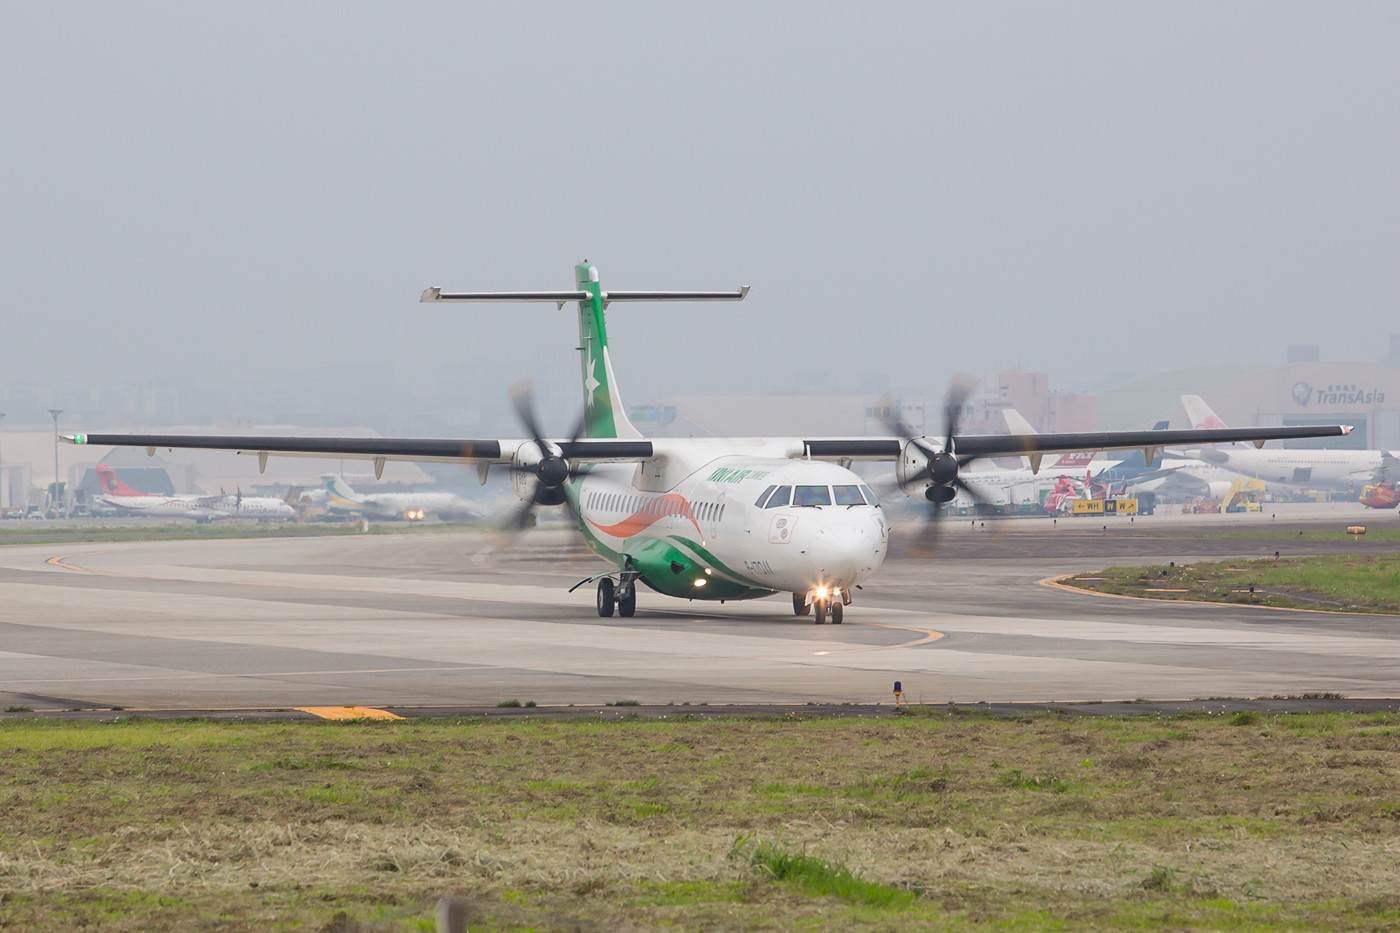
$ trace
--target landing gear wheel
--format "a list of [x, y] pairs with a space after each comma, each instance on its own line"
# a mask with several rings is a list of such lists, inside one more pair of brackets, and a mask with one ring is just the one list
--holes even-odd
[[794, 614], [799, 617], [809, 615], [811, 611], [811, 604], [807, 602], [805, 594], [794, 593], [792, 597]]
[[818, 599], [813, 602], [812, 609], [815, 624], [820, 625], [825, 624], [827, 613], [827, 601], [823, 599]]
[[842, 624], [843, 620], [843, 604], [841, 600], [837, 599], [832, 602], [830, 608], [830, 620], [832, 624]]
[[617, 607], [619, 616], [629, 618], [634, 616], [636, 607], [636, 591], [634, 586], [625, 597], [619, 597], [617, 600]]
[[606, 618], [613, 616], [615, 604], [613, 579], [604, 576], [598, 581], [597, 596], [597, 611], [599, 616]]

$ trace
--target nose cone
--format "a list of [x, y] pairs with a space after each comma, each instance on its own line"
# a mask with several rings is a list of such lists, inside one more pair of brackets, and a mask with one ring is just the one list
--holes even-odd
[[882, 518], [872, 515], [869, 520], [828, 525], [820, 530], [809, 548], [820, 580], [825, 585], [849, 586], [871, 573], [882, 563], [885, 552], [886, 538]]

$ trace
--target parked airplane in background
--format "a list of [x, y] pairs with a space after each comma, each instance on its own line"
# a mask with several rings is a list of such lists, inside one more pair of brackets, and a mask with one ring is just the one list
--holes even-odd
[[106, 464], [97, 464], [95, 468], [103, 492], [93, 500], [98, 507], [154, 517], [180, 517], [205, 522], [218, 518], [254, 518], [262, 520], [285, 520], [295, 518], [296, 510], [284, 500], [271, 497], [246, 497], [240, 491], [235, 494], [167, 496], [138, 492], [120, 479], [114, 470]]
[[358, 494], [340, 476], [326, 476], [326, 509], [334, 513], [348, 513], [381, 520], [400, 520], [420, 521], [429, 516], [449, 516], [463, 518], [481, 518], [480, 509], [472, 503], [453, 494], [445, 492], [399, 492]]
[[[1265, 482], [1298, 487], [1346, 486], [1369, 481], [1385, 462], [1397, 460], [1390, 452], [1379, 450], [1340, 450], [1272, 448], [1237, 443], [1229, 445], [1194, 448], [1184, 452], [1189, 456]], [[1199, 395], [1182, 395], [1181, 400], [1191, 422], [1197, 428], [1225, 429], [1224, 423]]]
[[[1049, 501], [1056, 493], [1064, 493], [1067, 479], [1072, 490], [1074, 483], [1082, 480], [1099, 453], [1092, 451], [1066, 452], [1037, 470], [1032, 469], [1028, 460], [1022, 458], [1026, 465], [1018, 469], [993, 468], [969, 470], [960, 475], [969, 489], [960, 492], [953, 502], [954, 507], [968, 508], [980, 499], [981, 504], [1013, 508], [1019, 505], [1043, 504], [1052, 512]], [[1004, 409], [1003, 416], [1012, 435], [1032, 436], [1038, 433], [1016, 409]], [[1114, 465], [1117, 460], [1100, 460], [1097, 464], [1102, 468]]]
[[183, 496], [168, 496], [138, 492], [120, 479], [112, 468], [104, 463], [95, 466], [102, 492], [93, 499], [95, 507], [116, 510], [123, 513], [157, 518], [174, 517], [192, 519], [201, 523], [227, 516], [227, 513], [199, 501], [209, 497]]
[[221, 494], [217, 497], [207, 497], [213, 506], [228, 513], [228, 517], [239, 518], [249, 518], [261, 520], [290, 520], [296, 518], [297, 510], [293, 504], [296, 500], [296, 495], [290, 491], [286, 499], [262, 496], [246, 496], [240, 490], [233, 494]]
[[512, 523], [523, 526], [537, 506], [569, 503], [586, 542], [609, 566], [573, 587], [595, 581], [598, 615], [634, 615], [639, 583], [667, 596], [722, 601], [791, 593], [794, 613], [839, 623], [855, 589], [875, 572], [887, 554], [889, 527], [873, 491], [843, 463], [892, 460], [901, 488], [938, 506], [968, 487], [963, 468], [982, 458], [1024, 454], [1037, 469], [1046, 454], [1085, 449], [1124, 449], [1289, 437], [1337, 436], [1349, 427], [1246, 428], [1225, 431], [1107, 432], [1030, 435], [959, 435], [956, 422], [964, 400], [955, 393], [949, 400], [947, 434], [942, 440], [918, 436], [898, 424], [892, 437], [644, 438], [626, 417], [610, 358], [604, 309], [622, 301], [742, 300], [748, 292], [604, 292], [595, 267], [586, 261], [577, 265], [575, 289], [543, 292], [446, 293], [436, 287], [424, 291], [421, 301], [577, 303], [584, 416], [573, 438], [545, 439], [527, 393], [516, 393], [512, 400], [529, 437], [522, 439], [459, 439], [81, 434], [67, 437], [70, 442], [155, 448], [223, 449], [257, 456], [263, 465], [270, 454], [361, 459], [374, 461], [378, 475], [387, 459], [469, 463], [507, 466], [523, 506]]

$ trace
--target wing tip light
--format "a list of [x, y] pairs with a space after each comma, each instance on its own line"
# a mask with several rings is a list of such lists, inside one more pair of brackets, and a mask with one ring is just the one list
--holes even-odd
[[1341, 434], [1344, 436], [1348, 435], [1353, 431], [1353, 426], [1349, 425], [1341, 425]]

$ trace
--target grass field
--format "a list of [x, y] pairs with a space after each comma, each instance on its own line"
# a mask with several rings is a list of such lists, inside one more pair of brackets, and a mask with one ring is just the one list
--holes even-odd
[[1400, 716], [1242, 713], [1229, 717], [993, 717], [931, 707], [905, 716], [862, 720], [507, 721], [355, 723], [60, 723], [13, 716], [1, 721], [0, 930], [431, 930], [435, 898], [452, 892], [469, 900], [476, 929], [600, 930], [685, 929], [767, 930], [1054, 929], [1372, 930], [1400, 927], [1400, 803], [1394, 792], [1400, 761]]
[[1400, 614], [1400, 554], [1334, 555], [1298, 558], [1199, 562], [1194, 564], [1115, 567], [1062, 579], [1061, 583], [1095, 591], [1148, 598], [1188, 600], [1393, 614]]

